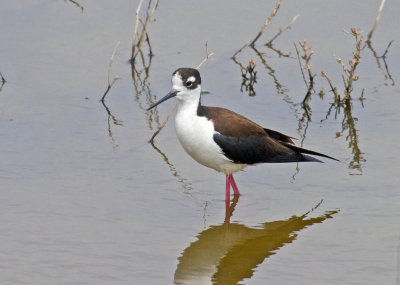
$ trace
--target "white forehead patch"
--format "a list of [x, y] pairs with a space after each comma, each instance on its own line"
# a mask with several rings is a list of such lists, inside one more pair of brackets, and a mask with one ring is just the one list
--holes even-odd
[[172, 84], [175, 86], [182, 86], [183, 84], [182, 78], [180, 74], [178, 73], [180, 72], [178, 72], [174, 74], [172, 78]]
[[196, 78], [194, 76], [190, 76], [187, 80], [187, 81], [194, 82], [195, 82]]

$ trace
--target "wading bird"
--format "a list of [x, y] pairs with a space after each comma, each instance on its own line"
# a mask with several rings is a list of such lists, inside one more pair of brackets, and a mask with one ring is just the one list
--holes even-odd
[[232, 174], [248, 166], [263, 163], [312, 162], [323, 162], [308, 155], [313, 155], [336, 160], [335, 158], [313, 151], [301, 148], [294, 145], [292, 138], [279, 132], [264, 128], [248, 119], [234, 112], [224, 108], [201, 106], [201, 78], [198, 70], [190, 68], [179, 68], [172, 74], [172, 89], [167, 95], [151, 106], [148, 110], [173, 97], [178, 99], [179, 105], [175, 120], [176, 134], [185, 151], [195, 160], [201, 164], [226, 175], [226, 201], [230, 200], [230, 186], [232, 186], [235, 195], [241, 195]]

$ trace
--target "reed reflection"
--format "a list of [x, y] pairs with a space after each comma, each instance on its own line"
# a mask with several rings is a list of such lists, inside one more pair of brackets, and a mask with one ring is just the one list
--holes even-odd
[[119, 126], [123, 126], [123, 121], [119, 120], [112, 114], [110, 110], [106, 104], [104, 100], [99, 101], [101, 102], [103, 106], [106, 111], [108, 116], [107, 121], [107, 128], [108, 134], [111, 140], [111, 142], [113, 149], [116, 149], [118, 146], [113, 136], [112, 129], [112, 125]]
[[[275, 69], [272, 68], [267, 62], [265, 53], [261, 52], [254, 46], [250, 48], [255, 52], [255, 53], [258, 57], [261, 63], [267, 71], [268, 75], [270, 75], [273, 80], [275, 86], [277, 90], [278, 94], [283, 94], [281, 95], [287, 96], [288, 89], [283, 85], [280, 82], [277, 77], [275, 73]], [[290, 54], [284, 54], [278, 50], [277, 49], [273, 49], [272, 46], [266, 46], [275, 52], [279, 51], [278, 54], [279, 58], [283, 57], [290, 58], [291, 58]], [[285, 100], [289, 99], [290, 102], [292, 102], [291, 98], [284, 97]]]
[[80, 9], [82, 13], [84, 12], [84, 8], [78, 1], [72, 0], [64, 0], [64, 2], [69, 2], [71, 3]]
[[[147, 106], [152, 105], [153, 103], [149, 79], [153, 56], [154, 55], [152, 49], [149, 35], [147, 31], [147, 27], [152, 21], [156, 10], [158, 6], [158, 0], [152, 6], [152, 1], [148, 0], [147, 8], [144, 12], [145, 16], [143, 20], [140, 15], [142, 3], [144, 1], [140, 1], [136, 11], [136, 20], [132, 44], [132, 49], [130, 61], [131, 65], [131, 73], [135, 96], [135, 100], [138, 104], [140, 109], [145, 110]], [[160, 118], [157, 109], [145, 113], [149, 129], [153, 130], [160, 127]]]
[[[325, 119], [321, 120], [321, 122], [326, 120], [333, 114], [335, 120], [339, 119], [342, 115], [341, 130], [342, 131], [336, 132], [336, 138], [344, 136], [348, 144], [348, 148], [351, 149], [352, 154], [352, 158], [348, 165], [349, 169], [357, 170], [357, 173], [350, 173], [353, 175], [362, 174], [362, 164], [367, 161], [364, 157], [364, 153], [360, 150], [359, 145], [359, 136], [358, 131], [356, 127], [358, 120], [353, 114], [353, 105], [351, 99], [345, 99], [343, 100], [336, 100], [330, 104], [330, 107], [327, 112]], [[362, 99], [361, 104], [362, 106]]]
[[179, 262], [175, 272], [174, 281], [175, 284], [231, 284], [238, 284], [244, 279], [252, 277], [258, 265], [271, 256], [279, 253], [280, 248], [295, 241], [300, 231], [315, 224], [321, 223], [337, 214], [340, 210], [327, 211], [316, 217], [307, 217], [310, 213], [319, 207], [320, 203], [315, 207], [301, 216], [294, 215], [289, 219], [262, 223], [256, 227], [252, 227], [237, 223], [230, 223], [229, 220], [239, 200], [238, 196], [233, 199], [231, 206], [227, 208], [225, 220], [223, 224], [212, 226], [197, 235], [197, 240], [191, 244], [183, 251], [182, 255], [178, 258]]
[[0, 86], [0, 93], [3, 87], [6, 82], [6, 81], [1, 72], [0, 73], [0, 83], [1, 81]]
[[[372, 53], [376, 61], [378, 69], [383, 73], [385, 85], [388, 85], [388, 81], [392, 82], [391, 83], [390, 85], [394, 86], [395, 82], [390, 73], [388, 65], [386, 61], [386, 56], [394, 40], [391, 40], [388, 44], [384, 52], [381, 56], [378, 56], [377, 52], [375, 50], [372, 45], [372, 43], [370, 40], [366, 41], [366, 47], [368, 47]], [[383, 69], [381, 61], [382, 60], [384, 67]]]
[[168, 166], [170, 170], [174, 177], [176, 177], [178, 182], [180, 183], [182, 188], [183, 188], [185, 194], [190, 194], [190, 190], [192, 190], [192, 185], [186, 178], [182, 177], [180, 173], [176, 168], [169, 160], [165, 153], [160, 150], [154, 143], [155, 142], [151, 142], [152, 147], [162, 156], [163, 160]]
[[[140, 69], [138, 64], [131, 64], [132, 78], [135, 91], [135, 101], [139, 104], [140, 109], [145, 110], [145, 106], [153, 105], [154, 104], [150, 90], [149, 75], [152, 57], [150, 55], [146, 66], [146, 61], [141, 62], [142, 65]], [[176, 168], [169, 160], [166, 154], [155, 145], [154, 140], [154, 134], [150, 141], [152, 146], [161, 156], [173, 175], [177, 180], [180, 184], [185, 194], [190, 194], [190, 190], [192, 189], [191, 183], [186, 179], [182, 177], [180, 173]], [[159, 132], [161, 127], [160, 118], [157, 108], [152, 110], [145, 113], [149, 129], [152, 130], [159, 129], [155, 134]]]
[[[137, 63], [131, 65], [131, 70], [132, 80], [134, 88], [135, 94], [135, 100], [138, 104], [139, 108], [144, 111], [146, 110], [146, 106], [154, 104], [152, 97], [149, 80], [150, 69], [152, 58], [153, 57], [149, 57], [148, 63], [142, 61], [143, 65]], [[158, 129], [161, 125], [160, 121], [160, 117], [157, 108], [148, 112], [145, 112], [146, 120], [148, 124], [148, 128], [151, 130]]]
[[[246, 66], [241, 62], [239, 61], [237, 57], [231, 57], [234, 63], [239, 66], [241, 73], [242, 79], [240, 92], [241, 90], [242, 94], [245, 90], [251, 97], [256, 95], [255, 89], [255, 85], [257, 82], [257, 77], [256, 62], [251, 58]], [[284, 99], [286, 101], [293, 102], [286, 94], [288, 90], [281, 84], [276, 75], [274, 70], [267, 62], [265, 53], [261, 52], [254, 46], [250, 46], [251, 49], [259, 59], [261, 64], [266, 70], [268, 74], [272, 79], [277, 90], [278, 94], [282, 94], [285, 96]], [[286, 55], [281, 52], [278, 52], [279, 57], [290, 57], [290, 54]], [[280, 50], [273, 49], [275, 52]], [[272, 47], [268, 47], [268, 48], [272, 49]]]
[[[153, 18], [154, 13], [158, 6], [158, 0], [155, 1], [153, 7], [151, 8], [152, 1], [150, 0], [148, 2], [145, 19], [143, 20], [139, 16], [142, 2], [140, 2], [136, 13], [137, 18], [132, 48], [132, 52], [130, 61], [131, 65], [131, 73], [135, 96], [135, 100], [138, 104], [139, 108], [145, 111], [147, 107], [154, 104], [153, 97], [151, 91], [149, 79], [153, 56], [153, 53], [149, 36], [146, 28]], [[161, 130], [162, 126], [157, 108], [145, 112], [146, 119], [149, 130], [157, 130], [156, 132], [150, 140], [152, 146], [160, 155], [170, 170], [173, 176], [176, 177], [185, 194], [190, 194], [190, 190], [192, 189], [191, 183], [181, 175], [174, 165], [170, 161], [165, 153], [155, 145], [154, 140], [155, 135]], [[165, 124], [168, 119], [163, 122]]]

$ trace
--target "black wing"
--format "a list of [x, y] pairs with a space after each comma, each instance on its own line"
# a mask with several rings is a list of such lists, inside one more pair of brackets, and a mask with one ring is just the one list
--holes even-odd
[[[301, 154], [302, 149], [295, 147], [292, 149], [285, 145], [287, 143], [282, 143], [267, 136], [261, 136], [257, 135], [245, 137], [238, 137], [225, 136], [219, 133], [215, 133], [213, 137], [215, 142], [220, 146], [225, 155], [235, 163], [251, 164], [260, 163], [273, 163], [296, 162], [308, 161], [321, 162], [321, 161], [310, 156]], [[319, 155], [315, 152], [304, 150], [309, 154]], [[322, 156], [326, 157], [328, 156], [322, 155]]]

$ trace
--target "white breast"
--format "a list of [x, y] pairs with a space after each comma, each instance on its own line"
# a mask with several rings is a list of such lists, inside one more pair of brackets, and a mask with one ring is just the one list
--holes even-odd
[[177, 136], [182, 146], [191, 157], [201, 164], [226, 174], [230, 174], [243, 169], [247, 165], [243, 164], [238, 164], [234, 163], [223, 155], [221, 148], [217, 145], [213, 139], [213, 136], [215, 132], [213, 123], [205, 117], [200, 117], [195, 114], [192, 109], [179, 106], [175, 121], [175, 125]]

